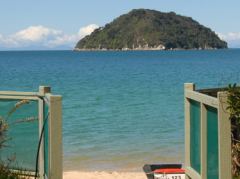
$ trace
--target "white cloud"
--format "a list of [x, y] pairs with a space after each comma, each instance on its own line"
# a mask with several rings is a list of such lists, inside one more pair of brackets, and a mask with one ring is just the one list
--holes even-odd
[[95, 24], [91, 24], [85, 27], [80, 28], [79, 32], [78, 33], [79, 37], [83, 37], [92, 33], [95, 29], [99, 28], [99, 26]]
[[218, 35], [221, 39], [226, 41], [227, 42], [228, 42], [229, 47], [238, 47], [239, 49], [240, 45], [240, 32], [231, 32], [227, 33], [223, 34], [225, 33], [217, 33]]
[[54, 39], [49, 41], [49, 46], [55, 46], [67, 44], [73, 44], [73, 47], [77, 42], [77, 41], [81, 39], [87, 35], [90, 35], [93, 31], [99, 27], [98, 25], [94, 24], [90, 24], [90, 25], [80, 28], [79, 32], [76, 34], [69, 35], [63, 34]]
[[25, 29], [20, 31], [13, 35], [13, 39], [14, 38], [17, 40], [30, 41], [34, 42], [39, 41], [41, 41], [48, 38], [50, 36], [57, 36], [62, 34], [62, 32], [58, 30], [48, 28], [41, 26], [31, 26]]
[[15, 48], [13, 49], [22, 48], [27, 49], [32, 47], [34, 46], [41, 49], [42, 48], [57, 48], [63, 46], [71, 48], [73, 48], [77, 42], [79, 40], [85, 36], [91, 34], [98, 26], [95, 24], [91, 24], [87, 26], [80, 28], [79, 32], [75, 34], [67, 34], [60, 30], [55, 29], [42, 26], [41, 25], [37, 26], [31, 26], [10, 35], [4, 36], [0, 34], [0, 49], [3, 48], [9, 48], [7, 49]]

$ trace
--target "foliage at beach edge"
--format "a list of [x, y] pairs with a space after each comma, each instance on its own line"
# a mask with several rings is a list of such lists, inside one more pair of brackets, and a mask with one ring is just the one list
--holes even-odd
[[[28, 172], [21, 170], [13, 172], [14, 171], [10, 170], [10, 165], [15, 159], [14, 155], [13, 158], [8, 158], [7, 161], [2, 161], [0, 157], [0, 179], [29, 179], [28, 174]], [[7, 134], [9, 127], [9, 126], [6, 119], [4, 117], [0, 116], [0, 152], [4, 147], [8, 147], [7, 143], [11, 138], [8, 137]], [[15, 105], [8, 113], [8, 114], [7, 118], [11, 116], [15, 111], [23, 105], [26, 104], [28, 104], [29, 101], [27, 100], [23, 100], [19, 102], [15, 104]], [[23, 121], [25, 120], [21, 121], [19, 122], [25, 122]]]
[[228, 92], [228, 99], [227, 101], [228, 105], [227, 110], [229, 111], [230, 115], [231, 124], [232, 140], [232, 173], [234, 177], [240, 178], [240, 88], [235, 84], [233, 85], [229, 85]]
[[[0, 161], [0, 179], [20, 179], [22, 178], [17, 175], [19, 174], [12, 172], [9, 168], [10, 160], [10, 158], [8, 163]], [[4, 119], [0, 115], [0, 152], [3, 147], [7, 147], [6, 143], [8, 140], [7, 136], [6, 134], [8, 129], [8, 125]]]

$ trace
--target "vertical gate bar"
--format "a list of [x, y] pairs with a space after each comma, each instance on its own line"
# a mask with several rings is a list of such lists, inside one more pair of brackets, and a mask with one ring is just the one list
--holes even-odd
[[[39, 153], [39, 159], [38, 163], [39, 169], [38, 168], [39, 172], [40, 179], [43, 179], [44, 173], [44, 148], [43, 143], [44, 145], [43, 141], [41, 141]], [[38, 102], [38, 106], [39, 110], [38, 108], [39, 128], [39, 141], [40, 139], [41, 133], [43, 125], [44, 117], [44, 103], [42, 99], [39, 99]]]
[[[184, 94], [185, 111], [185, 166], [187, 167], [191, 166], [190, 159], [190, 103], [188, 99], [187, 99], [185, 95]], [[192, 83], [185, 83], [184, 86], [184, 91], [189, 90], [190, 90], [194, 91], [195, 89], [195, 85]], [[188, 179], [189, 178], [186, 174], [186, 178]]]
[[201, 178], [203, 179], [207, 179], [207, 151], [206, 153], [207, 145], [207, 111], [206, 107], [202, 102], [201, 104]]
[[[44, 156], [44, 143], [43, 139], [44, 139], [44, 135], [41, 137], [43, 138], [41, 142], [40, 146], [39, 157], [39, 173], [40, 179], [44, 179], [44, 159], [45, 161]], [[43, 99], [39, 99], [38, 102], [38, 109], [39, 107], [38, 111], [39, 115], [38, 113], [39, 119], [39, 137], [40, 137], [43, 126], [44, 120], [44, 103]], [[46, 95], [45, 94], [50, 92], [51, 90], [51, 88], [46, 86], [39, 86], [39, 94], [42, 96]]]

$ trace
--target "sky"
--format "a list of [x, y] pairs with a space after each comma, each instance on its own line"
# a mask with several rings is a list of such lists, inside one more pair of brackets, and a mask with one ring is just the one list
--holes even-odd
[[240, 48], [240, 25], [239, 21], [240, 17], [240, 0], [43, 0], [39, 1], [29, 0], [0, 0], [0, 50], [8, 50], [57, 49], [72, 49], [78, 41], [85, 36], [90, 34], [94, 29], [103, 26], [119, 16], [132, 10], [139, 8], [154, 9], [163, 12], [168, 12], [173, 11], [181, 15], [189, 16], [205, 26], [209, 27], [219, 35], [219, 37], [228, 42], [229, 47], [236, 48]]

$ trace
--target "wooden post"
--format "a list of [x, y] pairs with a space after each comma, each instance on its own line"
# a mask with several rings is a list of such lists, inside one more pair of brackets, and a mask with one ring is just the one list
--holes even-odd
[[[187, 167], [191, 166], [190, 159], [190, 103], [189, 101], [185, 96], [184, 94], [185, 111], [185, 166]], [[194, 91], [195, 89], [195, 85], [192, 83], [185, 83], [184, 86], [184, 91], [185, 93], [187, 89], [188, 90]], [[189, 178], [186, 174], [187, 179]]]
[[50, 156], [49, 165], [49, 179], [62, 179], [62, 97], [57, 95], [54, 95], [48, 94], [47, 93], [50, 104], [49, 109], [49, 158]]
[[219, 179], [230, 179], [232, 178], [231, 169], [232, 164], [231, 161], [231, 123], [229, 119], [229, 115], [227, 111], [226, 112], [227, 102], [227, 92], [218, 92], [219, 107], [218, 108], [218, 124], [219, 148]]

